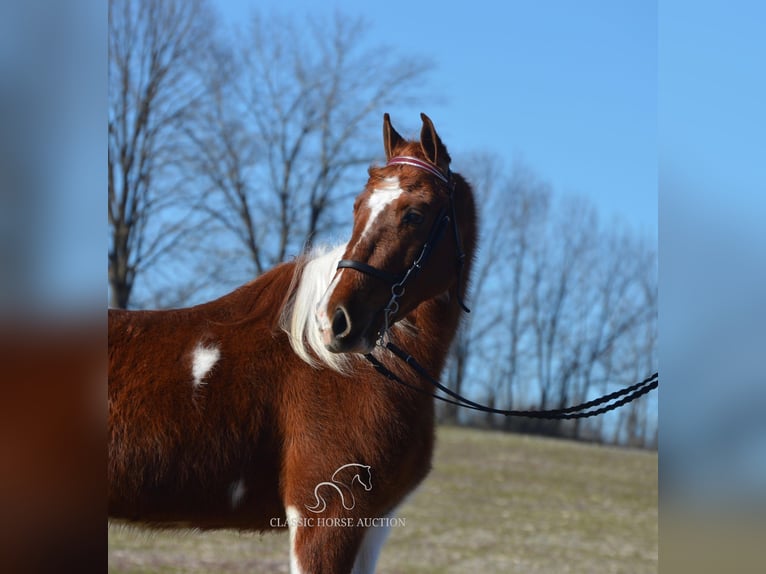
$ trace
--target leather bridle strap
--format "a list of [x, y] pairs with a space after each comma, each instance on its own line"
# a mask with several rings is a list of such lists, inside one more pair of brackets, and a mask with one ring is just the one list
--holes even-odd
[[415, 157], [409, 156], [394, 156], [387, 162], [387, 166], [399, 164], [410, 165], [429, 172], [447, 185], [449, 189], [450, 211], [452, 222], [453, 233], [457, 251], [457, 255], [456, 259], [458, 278], [457, 285], [457, 299], [460, 306], [466, 313], [470, 312], [464, 301], [462, 290], [462, 275], [466, 257], [462, 247], [462, 241], [457, 223], [453, 194], [455, 190], [455, 182], [450, 171], [445, 174], [439, 168], [432, 164]]
[[343, 259], [338, 262], [337, 267], [338, 269], [345, 268], [349, 268], [378, 278], [389, 284], [394, 284], [399, 282], [403, 277], [403, 275], [396, 275], [383, 270], [379, 269], [360, 261], [345, 259]]
[[427, 171], [448, 185], [452, 188], [450, 174], [445, 175], [444, 173], [435, 166], [418, 158], [410, 156], [394, 156], [387, 162], [386, 166], [401, 164], [413, 166], [423, 170]]

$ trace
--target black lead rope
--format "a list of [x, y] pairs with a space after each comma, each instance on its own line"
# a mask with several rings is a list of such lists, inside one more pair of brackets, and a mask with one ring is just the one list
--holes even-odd
[[383, 346], [408, 365], [417, 373], [437, 389], [453, 398], [445, 397], [408, 383], [399, 377], [385, 366], [371, 353], [364, 355], [377, 371], [396, 383], [444, 402], [468, 409], [500, 415], [544, 419], [566, 420], [586, 418], [600, 415], [628, 404], [658, 387], [658, 372], [640, 382], [593, 400], [563, 409], [541, 410], [508, 410], [492, 408], [472, 401], [452, 391], [435, 379], [410, 355], [389, 341]]

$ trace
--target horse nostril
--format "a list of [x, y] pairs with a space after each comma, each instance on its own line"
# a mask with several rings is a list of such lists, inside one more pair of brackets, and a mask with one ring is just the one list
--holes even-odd
[[346, 311], [341, 305], [335, 311], [331, 326], [333, 335], [337, 338], [341, 338], [347, 335], [350, 331], [350, 320]]

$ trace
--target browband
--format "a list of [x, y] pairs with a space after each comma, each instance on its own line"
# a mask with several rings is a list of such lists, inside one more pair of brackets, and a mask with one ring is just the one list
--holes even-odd
[[449, 184], [450, 182], [449, 178], [440, 170], [430, 163], [415, 157], [409, 156], [395, 156], [388, 160], [386, 166], [401, 164], [413, 166], [427, 171], [438, 178], [445, 183]]

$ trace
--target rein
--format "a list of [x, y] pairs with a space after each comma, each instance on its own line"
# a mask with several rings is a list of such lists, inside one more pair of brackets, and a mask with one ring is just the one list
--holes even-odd
[[405, 363], [434, 387], [453, 398], [441, 396], [406, 382], [399, 377], [384, 365], [371, 352], [364, 356], [377, 371], [398, 384], [449, 404], [473, 410], [499, 415], [530, 418], [563, 420], [587, 418], [600, 415], [628, 404], [658, 387], [658, 372], [640, 382], [593, 400], [562, 409], [540, 410], [509, 410], [492, 408], [472, 401], [449, 389], [434, 378], [410, 355], [390, 341], [381, 345]]
[[384, 310], [384, 324], [379, 335], [377, 345], [388, 350], [434, 387], [449, 397], [442, 396], [406, 382], [389, 369], [370, 352], [364, 355], [374, 368], [388, 379], [408, 388], [450, 404], [473, 410], [500, 415], [544, 419], [580, 419], [599, 415], [626, 405], [658, 387], [658, 372], [640, 382], [593, 400], [562, 409], [544, 410], [509, 410], [492, 408], [472, 401], [449, 389], [432, 376], [413, 357], [391, 342], [387, 336], [392, 318], [399, 310], [399, 299], [404, 295], [406, 284], [420, 272], [428, 259], [435, 245], [443, 235], [445, 227], [451, 223], [457, 251], [457, 299], [460, 306], [465, 312], [471, 312], [464, 303], [461, 292], [462, 274], [465, 257], [456, 218], [454, 197], [455, 181], [450, 171], [446, 174], [430, 163], [411, 156], [397, 156], [391, 158], [386, 165], [408, 165], [427, 171], [446, 185], [448, 190], [449, 208], [440, 212], [419, 254], [409, 268], [399, 276], [359, 261], [344, 259], [338, 262], [337, 269], [348, 268], [376, 277], [391, 285], [391, 297]]

